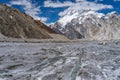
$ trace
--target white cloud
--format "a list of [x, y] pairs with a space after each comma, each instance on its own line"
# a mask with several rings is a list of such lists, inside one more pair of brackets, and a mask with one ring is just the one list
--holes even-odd
[[62, 3], [59, 1], [54, 2], [50, 0], [46, 0], [48, 1], [44, 1], [44, 7], [50, 7], [54, 8], [63, 7], [67, 7], [72, 5], [75, 4], [69, 1], [66, 1]]
[[[44, 2], [44, 7], [50, 7], [54, 8], [63, 7], [69, 7], [67, 9], [62, 12], [59, 13], [59, 16], [61, 16], [65, 15], [68, 11], [73, 10], [92, 10], [96, 11], [104, 9], [111, 9], [114, 7], [111, 5], [107, 5], [94, 2], [90, 2], [85, 0], [76, 0], [76, 2], [67, 1], [66, 3], [66, 1], [64, 2], [63, 3], [58, 0], [57, 2], [54, 2], [50, 0]], [[102, 1], [102, 0], [98, 0], [100, 1]], [[99, 1], [97, 0], [95, 0], [97, 1]]]
[[110, 9], [114, 8], [110, 5], [107, 5], [95, 3], [94, 2], [82, 1], [84, 2], [76, 3], [72, 6], [71, 6], [62, 12], [59, 13], [59, 16], [62, 16], [66, 14], [67, 13], [69, 12], [67, 11], [74, 10], [91, 10], [96, 11], [104, 9]]
[[10, 3], [11, 7], [13, 5], [18, 5], [22, 6], [25, 11], [25, 13], [26, 13], [34, 18], [34, 19], [39, 20], [41, 19], [38, 15], [41, 13], [40, 6], [37, 6], [34, 4], [29, 0], [11, 0]]
[[103, 1], [105, 0], [95, 0], [95, 2]]
[[76, 2], [85, 1], [87, 0], [75, 0]]
[[114, 0], [115, 2], [120, 1], [120, 0]]
[[41, 19], [40, 17], [41, 21], [45, 22], [49, 19], [46, 17], [41, 17]]

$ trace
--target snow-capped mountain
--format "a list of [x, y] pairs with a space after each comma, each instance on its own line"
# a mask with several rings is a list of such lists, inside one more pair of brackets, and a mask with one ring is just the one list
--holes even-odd
[[51, 28], [67, 36], [68, 38], [73, 39], [81, 39], [81, 38], [102, 40], [115, 39], [120, 39], [119, 34], [120, 36], [120, 15], [115, 12], [112, 12], [106, 15], [104, 15], [104, 14], [89, 10], [82, 10], [84, 11], [78, 10], [72, 10], [70, 11], [62, 17], [54, 24], [51, 25]]
[[63, 27], [68, 23], [72, 21], [72, 20], [77, 18], [79, 21], [79, 23], [81, 23], [87, 18], [92, 16], [92, 15], [97, 17], [100, 18], [103, 16], [104, 16], [104, 14], [95, 12], [96, 11], [85, 10], [81, 11], [79, 10], [75, 11], [77, 10], [73, 10], [69, 12], [64, 16], [57, 21], [62, 24], [62, 28]]

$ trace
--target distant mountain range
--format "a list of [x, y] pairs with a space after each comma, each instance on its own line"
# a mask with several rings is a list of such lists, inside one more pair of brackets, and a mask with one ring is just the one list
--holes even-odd
[[68, 37], [70, 39], [86, 39], [103, 40], [120, 39], [120, 15], [118, 13], [114, 12], [108, 13], [110, 14], [104, 15], [104, 14], [89, 10], [70, 10], [69, 12], [62, 17], [55, 23], [50, 25], [50, 27], [54, 30], [59, 33], [61, 33]]
[[8, 37], [26, 39], [59, 39], [63, 40], [68, 38], [71, 39], [80, 39], [97, 40], [107, 40], [116, 39], [120, 39], [120, 16], [118, 13], [114, 12], [104, 15], [104, 14], [89, 10], [71, 10], [57, 21], [53, 24], [50, 25], [50, 27], [47, 26], [43, 23], [41, 21], [35, 20], [33, 18], [26, 14], [16, 9], [9, 7], [4, 4], [0, 4], [0, 38]]

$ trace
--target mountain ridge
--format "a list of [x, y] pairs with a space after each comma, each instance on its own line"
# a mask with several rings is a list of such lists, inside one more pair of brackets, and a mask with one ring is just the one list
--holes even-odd
[[10, 7], [5, 4], [0, 4], [0, 38], [13, 38], [28, 39], [56, 39], [59, 37], [53, 37], [57, 35], [58, 36], [63, 38], [64, 35], [61, 35], [56, 32], [47, 26], [42, 22], [38, 20], [35, 20], [30, 16], [22, 12], [17, 9]]
[[[70, 39], [84, 39], [82, 38], [93, 40], [93, 39], [96, 40], [107, 40], [116, 39], [120, 39], [120, 37], [117, 35], [120, 35], [119, 31], [120, 29], [120, 15], [118, 13], [114, 12], [108, 13], [110, 14], [104, 15], [104, 14], [89, 10], [84, 10], [83, 12], [75, 11], [71, 11], [67, 13], [69, 14], [67, 14], [62, 17], [56, 22], [55, 23], [55, 24], [50, 25], [50, 27], [58, 32], [60, 32], [67, 36]], [[68, 17], [70, 19], [65, 19]], [[70, 14], [71, 13], [73, 14]], [[112, 28], [113, 27], [115, 28]]]

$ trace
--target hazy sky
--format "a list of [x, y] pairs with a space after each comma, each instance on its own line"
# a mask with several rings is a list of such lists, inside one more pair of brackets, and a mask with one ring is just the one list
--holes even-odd
[[42, 19], [40, 20], [47, 22], [45, 23], [49, 23], [57, 21], [60, 18], [58, 17], [64, 16], [67, 11], [70, 10], [74, 9], [85, 10], [91, 9], [92, 10], [104, 13], [106, 14], [110, 12], [115, 11], [119, 13], [120, 13], [120, 0], [0, 0], [0, 3], [5, 3], [10, 6], [17, 8], [22, 11], [30, 15], [34, 18], [37, 19]]

